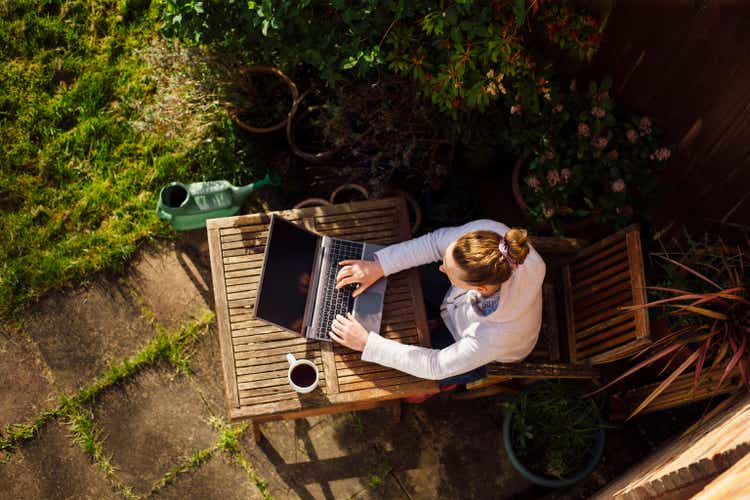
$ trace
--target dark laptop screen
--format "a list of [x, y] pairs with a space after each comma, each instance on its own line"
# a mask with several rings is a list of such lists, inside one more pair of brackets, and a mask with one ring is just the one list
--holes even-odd
[[256, 316], [302, 334], [303, 319], [318, 237], [311, 233], [300, 228], [280, 217], [274, 217], [266, 251], [265, 263], [256, 312]]

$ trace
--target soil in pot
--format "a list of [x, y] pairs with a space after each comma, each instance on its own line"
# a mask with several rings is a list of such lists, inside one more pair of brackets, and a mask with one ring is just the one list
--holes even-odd
[[277, 130], [285, 126], [288, 114], [294, 101], [298, 97], [296, 87], [284, 74], [274, 68], [263, 68], [253, 67], [241, 72], [236, 81], [232, 90], [228, 92], [228, 98], [234, 120], [246, 130], [256, 133]]
[[314, 105], [308, 106], [301, 104], [295, 108], [287, 126], [287, 136], [290, 147], [296, 155], [309, 161], [322, 161], [330, 159], [335, 154], [337, 147], [335, 139], [327, 133], [327, 126], [333, 112], [332, 106], [326, 105]]

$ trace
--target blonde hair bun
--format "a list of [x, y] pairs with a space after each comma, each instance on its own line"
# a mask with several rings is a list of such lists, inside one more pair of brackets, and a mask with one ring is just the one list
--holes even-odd
[[508, 252], [510, 256], [517, 265], [522, 265], [529, 252], [528, 237], [528, 233], [525, 229], [511, 228], [505, 235], [505, 239], [508, 245]]

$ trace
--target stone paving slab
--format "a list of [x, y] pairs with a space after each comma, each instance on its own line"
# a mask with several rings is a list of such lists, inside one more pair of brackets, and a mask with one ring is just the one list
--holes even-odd
[[118, 469], [116, 474], [123, 483], [131, 487], [138, 493], [148, 492], [168, 471], [186, 462], [194, 453], [214, 446], [218, 434], [209, 426], [209, 414], [202, 400], [185, 376], [174, 376], [167, 370], [148, 369], [136, 376], [134, 380], [104, 395], [95, 409], [95, 422], [102, 432], [103, 447], [106, 454], [111, 455], [111, 462]]
[[405, 449], [419, 450], [417, 464], [400, 462], [399, 459], [413, 460], [413, 456], [397, 453], [393, 471], [400, 483], [412, 498], [491, 498], [496, 499], [509, 498], [525, 490], [530, 485], [513, 468], [504, 450], [501, 429], [502, 410], [494, 398], [463, 401], [453, 401], [443, 395], [432, 399], [422, 405], [406, 407], [401, 425], [395, 430], [390, 442], [395, 450], [401, 450], [411, 440]]
[[200, 393], [212, 415], [227, 419], [227, 408], [218, 334], [215, 325], [212, 325], [208, 332], [189, 349], [191, 375], [190, 379], [196, 389]]
[[129, 288], [118, 280], [100, 275], [92, 283], [70, 291], [55, 292], [41, 301], [23, 322], [23, 329], [37, 344], [44, 360], [48, 366], [58, 389], [67, 394], [73, 393], [76, 388], [86, 385], [105, 370], [114, 360], [121, 360], [135, 353], [154, 337], [154, 329], [142, 314], [141, 308], [132, 296]]
[[229, 454], [218, 451], [209, 461], [190, 471], [180, 476], [176, 482], [167, 486], [158, 492], [157, 498], [180, 500], [190, 499], [211, 500], [262, 500], [263, 496], [256, 485]]
[[37, 346], [20, 331], [0, 327], [0, 389], [0, 435], [5, 426], [10, 424], [25, 423], [40, 413], [56, 405], [55, 390], [46, 365]]
[[[268, 423], [262, 426], [265, 439], [259, 446], [255, 445], [250, 436], [245, 436], [242, 445], [243, 452], [254, 465], [259, 473], [269, 484], [269, 489], [274, 498], [337, 499], [405, 498], [405, 494], [391, 473], [388, 461], [373, 443], [360, 439], [349, 431], [358, 432], [352, 426], [352, 414], [347, 413], [335, 415]], [[342, 434], [353, 435], [353, 439], [340, 440], [338, 436]], [[389, 419], [389, 413], [383, 409], [382, 414]]]
[[[202, 311], [213, 305], [212, 288], [210, 273], [210, 262], [206, 261], [208, 250], [205, 230], [197, 230], [184, 237], [180, 243], [161, 243], [139, 253], [130, 266], [126, 282], [136, 291], [143, 303], [154, 315], [157, 321], [168, 328], [174, 328], [188, 321]], [[201, 242], [201, 234], [205, 242]]]
[[122, 498], [98, 468], [72, 439], [66, 424], [54, 423], [43, 428], [37, 436], [10, 455], [8, 463], [0, 465], [0, 498], [5, 499], [49, 500], [56, 499], [81, 499], [102, 500]]

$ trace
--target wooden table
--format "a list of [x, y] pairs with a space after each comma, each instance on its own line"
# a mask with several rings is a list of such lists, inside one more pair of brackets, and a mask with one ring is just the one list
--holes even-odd
[[[249, 418], [253, 420], [256, 440], [261, 438], [258, 423], [271, 420], [296, 418], [392, 405], [396, 420], [400, 413], [400, 399], [412, 395], [439, 391], [436, 382], [419, 379], [398, 371], [362, 361], [359, 353], [334, 343], [307, 340], [252, 316], [270, 219], [270, 213], [207, 220], [207, 226], [215, 301], [228, 411], [230, 419]], [[318, 233], [359, 241], [388, 244], [410, 239], [408, 212], [404, 200], [399, 197], [379, 200], [273, 212]], [[388, 277], [381, 331], [382, 336], [407, 344], [430, 345], [421, 287], [416, 270], [412, 269]], [[286, 353], [314, 361], [320, 370], [320, 386], [310, 394], [298, 394], [288, 385]]]

